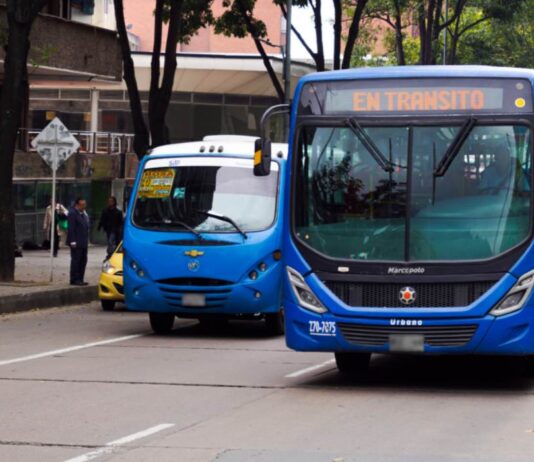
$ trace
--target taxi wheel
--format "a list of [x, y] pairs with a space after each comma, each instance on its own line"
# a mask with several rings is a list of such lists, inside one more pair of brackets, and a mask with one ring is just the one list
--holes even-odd
[[335, 352], [335, 359], [337, 367], [340, 373], [350, 376], [354, 376], [362, 373], [368, 370], [371, 354], [369, 353], [340, 352], [339, 352]]
[[174, 324], [175, 315], [172, 313], [160, 313], [150, 312], [149, 314], [150, 324], [154, 332], [154, 333], [163, 335], [171, 332]]
[[283, 335], [285, 330], [284, 319], [284, 313], [282, 309], [277, 313], [267, 313], [265, 316], [265, 324], [268, 335]]
[[115, 305], [115, 301], [111, 300], [101, 300], [101, 305], [103, 310], [106, 311], [112, 311]]

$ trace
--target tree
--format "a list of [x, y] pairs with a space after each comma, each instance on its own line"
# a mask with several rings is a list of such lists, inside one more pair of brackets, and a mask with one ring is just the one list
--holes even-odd
[[0, 107], [0, 281], [12, 281], [14, 277], [15, 263], [14, 259], [15, 225], [12, 190], [13, 180], [13, 161], [22, 108], [27, 97], [29, 88], [27, 66], [30, 43], [29, 37], [33, 23], [38, 14], [45, 5], [48, 0], [7, 0], [7, 42], [5, 47], [4, 78], [1, 94]]
[[[333, 69], [345, 69], [350, 67], [353, 54], [359, 34], [361, 25], [368, 0], [332, 0], [334, 9], [334, 21], [332, 25], [333, 29], [334, 42], [333, 49]], [[293, 5], [300, 8], [308, 7], [312, 10], [314, 22], [316, 51], [306, 42], [302, 34], [293, 23], [292, 30], [297, 38], [313, 59], [318, 72], [326, 70], [325, 59], [325, 53], [323, 39], [323, 21], [321, 9], [322, 5], [321, 0], [294, 0]], [[285, 2], [282, 0], [274, 0], [280, 7], [285, 17], [287, 17]], [[343, 39], [345, 41], [345, 45], [343, 53], [341, 53]], [[346, 36], [343, 37], [342, 32], [345, 28]]]
[[[124, 18], [123, 0], [114, 0], [117, 27], [122, 54], [124, 78], [128, 90], [135, 136], [134, 149], [139, 159], [145, 155], [149, 146], [153, 147], [166, 144], [170, 141], [168, 128], [165, 119], [170, 102], [177, 64], [176, 52], [178, 43], [188, 43], [191, 38], [201, 28], [213, 21], [211, 7], [213, 0], [156, 0], [154, 14], [154, 43], [152, 53], [148, 111], [148, 129], [144, 118], [127, 31]], [[165, 43], [163, 72], [161, 72], [161, 52], [163, 41], [163, 26], [166, 22], [168, 26], [167, 35]]]
[[253, 40], [257, 50], [260, 55], [280, 102], [285, 100], [284, 90], [271, 63], [270, 59], [265, 50], [264, 43], [266, 42], [267, 32], [265, 23], [254, 16], [254, 8], [257, 0], [223, 0], [223, 5], [226, 9], [221, 16], [215, 20], [215, 32], [227, 36], [231, 36], [243, 38], [249, 35]]
[[[414, 4], [413, 0], [370, 0], [365, 15], [367, 18], [383, 21], [386, 25], [390, 27], [393, 32], [393, 41], [395, 53], [395, 61], [397, 65], [406, 65], [406, 56], [404, 44], [405, 42], [405, 36], [404, 29], [411, 24], [409, 21]], [[391, 35], [385, 37], [391, 43]]]

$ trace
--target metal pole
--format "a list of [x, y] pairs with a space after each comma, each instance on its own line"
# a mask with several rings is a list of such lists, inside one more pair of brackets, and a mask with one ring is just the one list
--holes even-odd
[[[443, 49], [443, 64], [446, 65], [447, 63], [447, 27], [444, 28]], [[445, 0], [445, 7], [444, 20], [446, 24], [448, 20], [448, 0]]]
[[291, 27], [292, 21], [291, 23], [292, 0], [287, 0], [287, 4], [286, 9], [287, 9], [286, 28], [285, 56], [284, 59], [284, 88], [285, 102], [289, 103], [291, 99]]
[[[56, 224], [55, 220], [56, 210], [56, 182], [57, 160], [58, 150], [57, 146], [52, 150], [54, 150], [52, 183], [52, 194], [51, 211], [50, 246], [50, 277], [49, 279], [52, 284], [53, 281], [54, 261], [55, 231]], [[57, 141], [57, 128], [56, 126], [56, 143]]]

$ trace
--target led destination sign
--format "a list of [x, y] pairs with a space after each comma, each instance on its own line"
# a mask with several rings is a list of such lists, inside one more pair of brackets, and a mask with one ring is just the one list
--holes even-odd
[[399, 90], [385, 89], [358, 91], [352, 91], [352, 110], [356, 112], [389, 111], [400, 111], [405, 112], [418, 111], [478, 110], [502, 108], [503, 90], [492, 88], [488, 89], [454, 88], [450, 89], [434, 88], [422, 90], [410, 88]]
[[347, 113], [377, 114], [398, 113], [410, 114], [417, 113], [469, 113], [476, 112], [499, 113], [525, 113], [532, 112], [532, 89], [529, 81], [521, 79], [426, 78], [422, 79], [386, 79], [316, 82], [305, 85], [302, 92], [299, 108], [300, 115]]

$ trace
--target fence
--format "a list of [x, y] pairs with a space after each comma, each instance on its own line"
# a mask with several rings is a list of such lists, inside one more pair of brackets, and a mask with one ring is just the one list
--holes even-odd
[[[76, 137], [80, 144], [79, 152], [89, 154], [112, 154], [129, 153], [133, 152], [133, 145], [134, 135], [125, 133], [100, 132], [80, 131], [70, 131], [71, 134]], [[18, 136], [18, 148], [26, 152], [34, 152], [36, 151], [31, 144], [34, 138], [39, 134], [41, 130], [25, 128], [20, 128]]]

